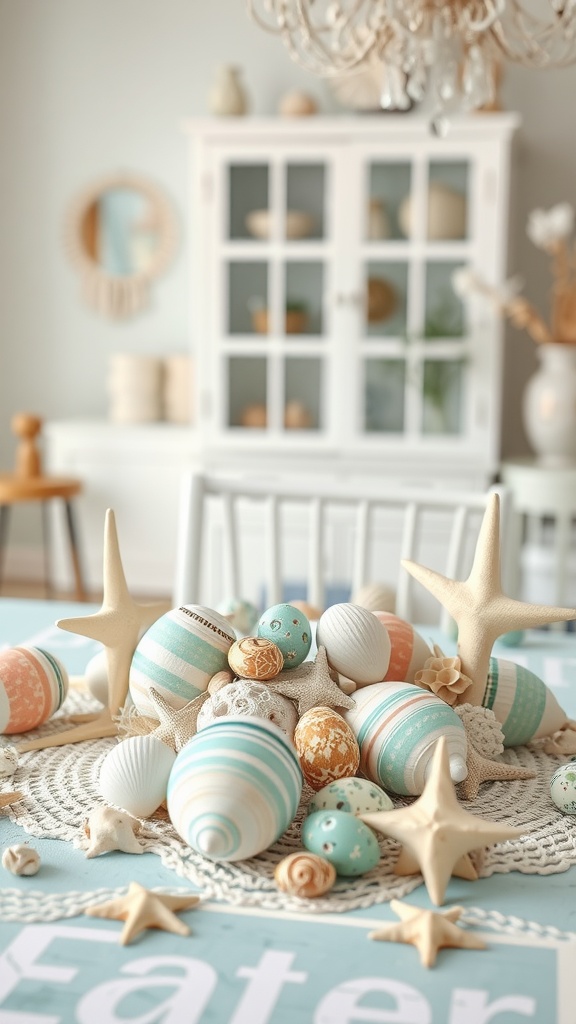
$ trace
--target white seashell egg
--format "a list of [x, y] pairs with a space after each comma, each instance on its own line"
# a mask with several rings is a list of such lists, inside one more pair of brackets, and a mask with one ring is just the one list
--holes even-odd
[[391, 646], [387, 631], [374, 613], [363, 607], [349, 603], [341, 603], [329, 607], [323, 614], [318, 622], [316, 636], [317, 646], [324, 646], [330, 667], [352, 680], [360, 687], [383, 680], [387, 672], [390, 658]]
[[118, 807], [138, 818], [145, 818], [150, 816], [166, 798], [168, 780], [176, 755], [174, 751], [153, 734], [129, 737], [113, 748], [104, 760], [101, 769], [99, 783], [99, 792], [105, 801]]
[[104, 705], [107, 705], [108, 699], [108, 667], [107, 654], [106, 650], [102, 650], [92, 657], [86, 666], [84, 674], [86, 685], [92, 696]]

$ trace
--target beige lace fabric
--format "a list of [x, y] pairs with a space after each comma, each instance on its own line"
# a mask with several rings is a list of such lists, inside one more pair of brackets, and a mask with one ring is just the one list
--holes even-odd
[[[300, 829], [312, 791], [305, 790], [295, 821], [276, 844], [257, 857], [237, 863], [213, 863], [191, 850], [178, 836], [164, 810], [144, 822], [139, 837], [146, 852], [155, 853], [176, 876], [200, 888], [206, 898], [265, 909], [315, 913], [340, 912], [363, 908], [395, 898], [402, 898], [422, 882], [421, 876], [396, 877], [393, 871], [399, 848], [395, 841], [381, 837], [382, 858], [376, 868], [360, 878], [341, 879], [326, 896], [313, 900], [292, 897], [277, 890], [272, 876], [278, 860], [301, 848]], [[479, 864], [480, 878], [516, 870], [528, 874], [549, 874], [563, 872], [576, 862], [576, 818], [562, 814], [551, 802], [548, 782], [554, 770], [565, 758], [546, 754], [540, 744], [506, 750], [501, 760], [534, 770], [534, 780], [490, 783], [483, 785], [476, 800], [464, 803], [466, 810], [486, 818], [523, 828], [524, 836], [517, 841], [498, 844], [486, 850]], [[46, 749], [21, 755], [16, 773], [10, 780], [10, 788], [24, 792], [23, 799], [7, 808], [10, 817], [33, 837], [63, 840], [83, 850], [88, 844], [82, 825], [95, 805], [102, 802], [97, 790], [101, 763], [116, 741], [105, 739]], [[8, 890], [0, 895], [0, 915], [15, 914], [20, 899], [22, 920], [36, 920], [43, 901], [54, 912], [66, 917], [76, 905], [79, 914], [95, 892], [53, 895], [37, 893], [37, 907], [33, 895]], [[91, 699], [74, 692], [64, 706], [68, 714], [91, 710]], [[37, 731], [46, 733], [63, 727], [57, 717]], [[396, 798], [397, 806], [409, 800]]]

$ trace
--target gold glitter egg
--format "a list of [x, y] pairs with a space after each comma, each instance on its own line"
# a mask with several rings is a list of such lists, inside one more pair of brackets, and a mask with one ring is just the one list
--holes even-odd
[[294, 734], [294, 740], [303, 775], [310, 786], [317, 791], [335, 780], [356, 775], [360, 761], [360, 752], [358, 742], [353, 731], [347, 723], [336, 711], [328, 707], [313, 707], [300, 718]]
[[236, 675], [240, 677], [259, 681], [272, 679], [282, 670], [284, 662], [283, 654], [275, 643], [269, 639], [257, 637], [245, 637], [235, 642], [231, 647], [228, 653], [228, 660], [230, 667]]
[[317, 854], [302, 851], [290, 854], [277, 864], [274, 873], [274, 879], [279, 890], [290, 895], [307, 898], [313, 898], [322, 895], [331, 889], [336, 879], [336, 870], [332, 864]]

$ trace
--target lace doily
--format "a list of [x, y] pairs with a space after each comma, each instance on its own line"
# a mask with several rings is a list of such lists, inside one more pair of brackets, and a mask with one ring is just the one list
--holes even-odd
[[[378, 866], [363, 877], [339, 880], [334, 888], [323, 897], [314, 900], [292, 897], [277, 890], [272, 874], [277, 862], [301, 847], [300, 830], [313, 791], [306, 789], [296, 818], [282, 838], [267, 851], [249, 860], [233, 863], [212, 863], [188, 847], [177, 835], [165, 811], [159, 810], [153, 818], [144, 821], [139, 836], [145, 851], [158, 855], [164, 866], [201, 889], [205, 897], [264, 909], [326, 913], [358, 909], [405, 896], [422, 882], [421, 876], [396, 877], [393, 870], [399, 847], [394, 840], [380, 838], [382, 856]], [[534, 770], [536, 778], [525, 781], [484, 783], [477, 798], [463, 806], [479, 816], [523, 828], [524, 836], [519, 840], [498, 844], [486, 850], [477, 869], [481, 878], [514, 870], [529, 874], [551, 874], [565, 871], [576, 862], [576, 819], [561, 813], [550, 800], [549, 781], [554, 769], [566, 759], [545, 753], [540, 745], [507, 749], [502, 757], [506, 762]], [[110, 738], [21, 754], [16, 774], [10, 779], [10, 788], [23, 791], [23, 799], [7, 808], [10, 818], [33, 837], [65, 840], [84, 850], [88, 844], [82, 825], [95, 804], [102, 802], [97, 791], [101, 763], [116, 741]], [[82, 694], [72, 693], [66, 701], [65, 710], [68, 715], [92, 710], [95, 705]], [[51, 732], [62, 729], [62, 720], [55, 717], [35, 734]], [[88, 893], [76, 894], [82, 908]], [[22, 902], [31, 900], [31, 893], [22, 895]], [[410, 800], [396, 797], [397, 806]], [[39, 900], [46, 900], [46, 894], [38, 894]]]

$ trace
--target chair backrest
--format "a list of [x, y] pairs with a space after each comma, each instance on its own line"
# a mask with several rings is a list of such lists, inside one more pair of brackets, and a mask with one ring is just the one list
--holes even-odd
[[[480, 524], [490, 492], [468, 493], [447, 490], [387, 488], [386, 482], [355, 495], [350, 484], [338, 484], [304, 476], [296, 478], [235, 478], [190, 471], [183, 477], [178, 527], [176, 580], [173, 603], [200, 603], [216, 608], [221, 600], [236, 598], [249, 600], [261, 609], [300, 597], [321, 610], [336, 600], [349, 600], [362, 586], [373, 583], [394, 588], [396, 597], [395, 612], [412, 623], [434, 622], [447, 632], [451, 627], [450, 615], [399, 565], [402, 558], [414, 559], [454, 579], [465, 579], [471, 566]], [[505, 538], [512, 507], [507, 490], [497, 487], [501, 497], [501, 549], [506, 550]], [[503, 585], [505, 590], [507, 570], [503, 560]]]

